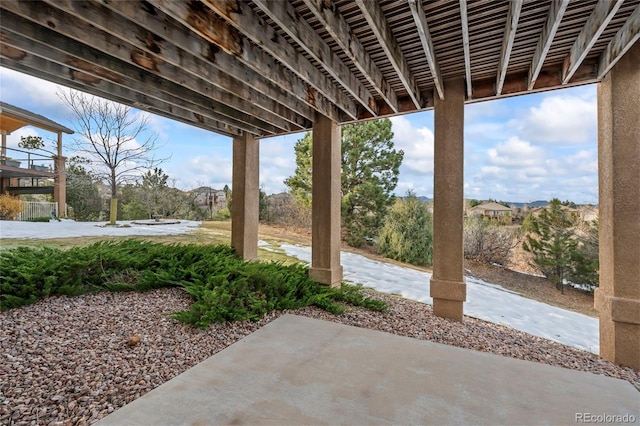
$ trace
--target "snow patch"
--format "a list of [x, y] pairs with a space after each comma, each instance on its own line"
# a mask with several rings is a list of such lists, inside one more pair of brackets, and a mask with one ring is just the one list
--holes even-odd
[[[524, 297], [513, 291], [469, 276], [466, 280], [467, 286], [467, 300], [464, 305], [465, 315], [499, 324], [597, 354], [599, 353], [599, 336], [598, 319], [559, 308]], [[430, 273], [377, 261], [353, 253], [341, 252], [341, 259], [346, 281], [372, 288], [385, 293], [398, 294], [406, 298], [429, 304], [434, 303], [429, 294]], [[309, 263], [312, 253], [309, 247], [285, 244], [281, 246], [287, 254]]]

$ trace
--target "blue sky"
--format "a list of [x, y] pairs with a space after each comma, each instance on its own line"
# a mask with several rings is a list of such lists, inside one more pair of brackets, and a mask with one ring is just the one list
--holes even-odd
[[[584, 86], [467, 105], [465, 109], [465, 197], [480, 199], [494, 198], [509, 201], [526, 202], [556, 197], [582, 203], [597, 203], [597, 138], [596, 85]], [[151, 116], [151, 125], [158, 135], [162, 146], [159, 157], [171, 156], [170, 160], [161, 166], [177, 187], [185, 190], [201, 186], [220, 188], [231, 183], [232, 158], [232, 143], [230, 138], [157, 116]], [[402, 195], [411, 188], [419, 195], [431, 197], [433, 193], [433, 111], [429, 111], [392, 118], [395, 146], [405, 152], [396, 193]], [[40, 114], [73, 129], [71, 117], [56, 93], [60, 88], [54, 84], [0, 67], [0, 100]], [[263, 139], [260, 145], [260, 183], [268, 194], [286, 190], [283, 180], [292, 174], [295, 168], [294, 144], [303, 134]], [[16, 147], [22, 135], [39, 135], [47, 139], [54, 136], [44, 131], [26, 126], [8, 136], [8, 146]], [[65, 135], [65, 144], [69, 145], [73, 136]]]

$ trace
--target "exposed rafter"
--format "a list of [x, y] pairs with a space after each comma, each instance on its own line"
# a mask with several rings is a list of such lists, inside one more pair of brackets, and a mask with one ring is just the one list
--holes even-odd
[[[230, 26], [220, 17], [215, 14], [206, 6], [198, 2], [177, 2], [166, 0], [158, 0], [151, 7], [171, 17], [179, 22], [192, 32], [192, 37], [196, 40], [200, 38], [208, 45], [207, 51], [212, 62], [218, 60], [217, 55], [223, 52], [237, 60], [242, 65], [240, 69], [249, 69], [261, 75], [275, 84], [279, 85], [289, 93], [318, 111], [336, 120], [340, 121], [343, 117], [336, 107], [336, 104], [272, 57], [266, 52], [255, 45], [239, 31]], [[346, 105], [340, 104], [352, 114], [357, 114], [357, 106], [341, 92], [341, 100], [346, 100]], [[260, 24], [263, 29], [266, 25], [262, 21], [251, 23], [251, 27]]]
[[[240, 81], [209, 66], [205, 60], [193, 57], [130, 21], [125, 21], [117, 26], [112, 25], [113, 21], [120, 18], [110, 10], [104, 8], [101, 4], [70, 1], [56, 1], [51, 5], [40, 2], [38, 8], [33, 8], [23, 2], [7, 1], [4, 6], [42, 26], [61, 25], [61, 33], [81, 43], [85, 42], [97, 49], [123, 61], [137, 66], [149, 74], [154, 73], [182, 86], [177, 89], [183, 98], [187, 93], [183, 87], [191, 88], [198, 97], [207, 96], [228, 108], [234, 108], [247, 114], [253, 115], [285, 131], [304, 128], [308, 120], [263, 95], [253, 94], [250, 87]], [[96, 28], [90, 38], [82, 36], [89, 24]], [[193, 77], [185, 80], [183, 70], [186, 64]], [[106, 62], [105, 68], [111, 68], [110, 62]], [[106, 58], [97, 58], [105, 62]], [[164, 21], [165, 28], [169, 23]], [[108, 33], [99, 30], [108, 30]]]
[[[2, 61], [2, 66], [19, 72], [25, 73], [66, 87], [86, 91], [88, 82], [92, 84], [91, 94], [137, 108], [191, 125], [205, 129], [212, 130], [224, 135], [232, 137], [241, 134], [242, 130], [221, 122], [202, 116], [197, 116], [192, 112], [173, 106], [169, 106], [146, 95], [122, 88], [108, 81], [74, 69], [38, 57], [11, 47], [3, 43], [0, 47], [0, 57]], [[15, 56], [19, 52], [19, 58]]]
[[433, 44], [429, 30], [421, 0], [408, 0], [411, 11], [429, 66], [434, 84], [435, 87], [440, 99], [444, 99], [444, 89], [441, 74], [435, 54]]
[[640, 40], [640, 5], [638, 5], [623, 26], [609, 43], [601, 55], [599, 60], [598, 79], [602, 79], [607, 72], [611, 69], [632, 45]]
[[[472, 102], [485, 100], [498, 99], [504, 96], [511, 96], [526, 93], [534, 93], [546, 91], [548, 87], [563, 87], [561, 81], [561, 74], [558, 67], [552, 67], [548, 68], [543, 68], [538, 77], [536, 86], [531, 92], [527, 88], [527, 83], [528, 71], [523, 71], [509, 74], [506, 76], [501, 95], [495, 94], [495, 79], [491, 78], [489, 79], [475, 80], [473, 86], [473, 97]], [[564, 87], [574, 86], [597, 82], [595, 70], [596, 64], [596, 60], [589, 60], [579, 67], [570, 83]]]
[[461, 20], [461, 26], [463, 41], [464, 62], [465, 68], [466, 93], [467, 99], [471, 99], [473, 94], [472, 79], [470, 57], [470, 50], [469, 33], [467, 11], [467, 0], [459, 0]]
[[[194, 37], [187, 28], [172, 24], [172, 19], [148, 3], [143, 9], [138, 3], [126, 1], [118, 1], [107, 4], [108, 9], [128, 20], [118, 30], [109, 25], [110, 14], [105, 13], [104, 8], [97, 7], [84, 11], [92, 23], [104, 30], [123, 38], [123, 34], [129, 34], [128, 42], [150, 53], [160, 50], [163, 59], [177, 66], [190, 65], [184, 70], [197, 78], [202, 78], [223, 90], [229, 90], [238, 97], [251, 102], [264, 109], [272, 112], [298, 126], [306, 127], [312, 122], [315, 112], [310, 106], [291, 95], [281, 87], [251, 69], [245, 67], [234, 57], [223, 52], [213, 52], [209, 43], [202, 39]], [[78, 2], [71, 0], [56, 0], [54, 4], [58, 7], [62, 3], [78, 8]], [[171, 41], [165, 40], [160, 36], [169, 27], [171, 31]]]
[[[307, 91], [313, 99], [326, 98], [353, 119], [358, 118], [358, 107], [352, 100], [310, 62], [253, 11], [246, 2], [229, 0], [206, 0], [204, 9], [195, 10], [191, 8], [196, 3], [186, 3], [162, 0], [160, 8], [184, 19], [185, 23], [201, 35], [224, 49], [231, 47], [230, 53], [242, 58], [248, 66], [259, 66], [263, 73], [273, 74], [284, 65], [282, 72], [310, 86]], [[229, 31], [229, 37], [242, 48], [238, 50], [233, 46], [226, 46], [223, 41], [216, 39], [214, 32], [225, 32], [234, 27], [238, 31]], [[201, 25], [196, 20], [217, 20], [216, 15], [232, 26], [217, 23], [214, 28]], [[327, 108], [317, 109], [325, 115], [331, 112]], [[276, 58], [279, 63], [275, 62], [271, 57]]]
[[324, 0], [303, 0], [307, 6], [317, 19], [321, 22], [325, 29], [337, 43], [344, 52], [387, 104], [393, 112], [398, 113], [398, 104], [397, 95], [389, 85], [380, 71], [351, 29], [343, 16]]
[[550, 47], [563, 17], [570, 0], [551, 0], [550, 9], [547, 18], [540, 35], [532, 61], [529, 73], [528, 82], [528, 90], [532, 90], [535, 84], [537, 78], [541, 70]]
[[362, 13], [390, 62], [415, 105], [419, 110], [423, 106], [420, 92], [399, 45], [395, 38], [377, 1], [361, 0], [355, 0]]
[[[171, 81], [162, 79], [146, 70], [104, 54], [96, 48], [84, 45], [47, 27], [29, 25], [27, 20], [6, 10], [2, 16], [6, 19], [3, 23], [4, 38], [3, 42], [23, 51], [75, 69], [85, 74], [94, 76], [92, 82], [109, 79], [117, 85], [142, 93], [146, 91], [149, 83], [155, 85], [158, 89], [152, 93], [148, 93], [149, 97], [181, 108], [185, 108], [200, 116], [216, 117], [221, 113], [229, 124], [255, 134], [278, 132], [277, 128], [249, 114], [240, 112], [222, 103], [207, 97], [198, 92], [190, 90]], [[77, 21], [70, 17], [61, 17], [59, 21], [55, 16], [55, 11], [51, 10], [47, 14], [49, 22], [65, 22], [67, 29], [76, 28]], [[95, 31], [93, 41], [103, 40]]]
[[523, 0], [510, 0], [506, 24], [503, 38], [502, 49], [499, 62], [496, 86], [496, 94], [501, 95], [504, 83], [507, 72], [512, 49], [516, 34], [520, 13], [522, 8]]
[[316, 61], [370, 113], [374, 116], [378, 116], [378, 107], [376, 101], [369, 91], [330, 48], [305, 20], [299, 16], [289, 2], [278, 0], [254, 0], [255, 4], [270, 18], [277, 24]]
[[588, 20], [575, 41], [569, 54], [565, 57], [562, 72], [562, 80], [563, 84], [568, 83], [577, 69], [580, 65], [618, 10], [622, 4], [624, 0], [599, 0]]

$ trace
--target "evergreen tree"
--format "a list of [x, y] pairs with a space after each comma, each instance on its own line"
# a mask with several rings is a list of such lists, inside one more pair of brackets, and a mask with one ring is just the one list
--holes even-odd
[[170, 178], [160, 167], [147, 171], [136, 183], [129, 183], [119, 188], [121, 208], [118, 215], [119, 220], [151, 219], [156, 215], [175, 218], [184, 218], [197, 217], [200, 210], [194, 203], [193, 199], [186, 193], [169, 185]]
[[[390, 119], [384, 119], [343, 126], [341, 143], [342, 161], [341, 187], [342, 191], [342, 216], [345, 242], [355, 247], [361, 246], [367, 239], [375, 236], [380, 228], [388, 207], [393, 201], [392, 192], [397, 185], [399, 169], [404, 155], [403, 151], [394, 149], [393, 136]], [[296, 161], [295, 174], [284, 181], [299, 203], [310, 206], [311, 193], [312, 136], [308, 133], [295, 145]]]
[[433, 232], [432, 227], [433, 223], [432, 216], [426, 204], [417, 199], [414, 193], [409, 192], [406, 198], [398, 198], [390, 208], [376, 242], [378, 253], [386, 257], [420, 266], [428, 266], [432, 264], [433, 239]]
[[66, 198], [67, 204], [71, 207], [73, 220], [83, 221], [98, 220], [102, 206], [102, 200], [99, 193], [98, 184], [99, 179], [94, 176], [83, 166], [89, 161], [77, 156], [70, 159], [66, 171]]
[[149, 218], [155, 215], [160, 215], [164, 216], [169, 214], [169, 203], [170, 193], [168, 183], [169, 176], [160, 168], [154, 168], [153, 171], [149, 170], [143, 175], [141, 184], [142, 190], [141, 196], [142, 196], [141, 202], [144, 204]]
[[259, 221], [271, 221], [272, 217], [269, 207], [269, 198], [265, 191], [261, 187], [259, 190]]
[[598, 221], [597, 219], [592, 222], [585, 224], [583, 233], [578, 237], [579, 243], [577, 250], [575, 251], [573, 259], [574, 267], [570, 277], [572, 282], [583, 284], [593, 287], [597, 287], [599, 283], [599, 242]]
[[573, 261], [577, 257], [578, 243], [572, 228], [576, 225], [576, 218], [562, 204], [559, 199], [552, 199], [547, 208], [541, 211], [538, 217], [529, 215], [525, 229], [529, 232], [523, 245], [523, 249], [533, 254], [533, 262], [548, 279], [556, 284], [556, 287], [564, 293], [563, 281], [570, 276], [574, 269]]
[[311, 132], [307, 132], [302, 139], [297, 141], [294, 147], [296, 163], [296, 168], [293, 176], [286, 178], [284, 182], [299, 205], [310, 208], [311, 204], [312, 178], [312, 136]]

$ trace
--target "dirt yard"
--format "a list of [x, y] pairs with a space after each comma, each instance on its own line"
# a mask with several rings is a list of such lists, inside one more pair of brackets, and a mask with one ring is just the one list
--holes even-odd
[[[544, 278], [500, 267], [472, 261], [465, 261], [466, 274], [482, 280], [496, 284], [517, 292], [526, 297], [548, 304], [594, 317], [597, 317], [597, 313], [593, 306], [593, 294], [575, 289], [567, 286], [564, 294], [557, 290], [554, 284]], [[260, 238], [285, 241], [296, 244], [311, 245], [311, 231], [304, 229], [297, 229], [271, 225], [261, 224], [259, 230]], [[372, 247], [365, 247], [361, 249], [357, 249], [347, 246], [343, 243], [342, 250], [360, 254], [367, 257], [420, 270], [431, 271], [427, 268], [422, 268], [387, 259], [377, 255]], [[527, 269], [520, 258], [519, 269]]]

